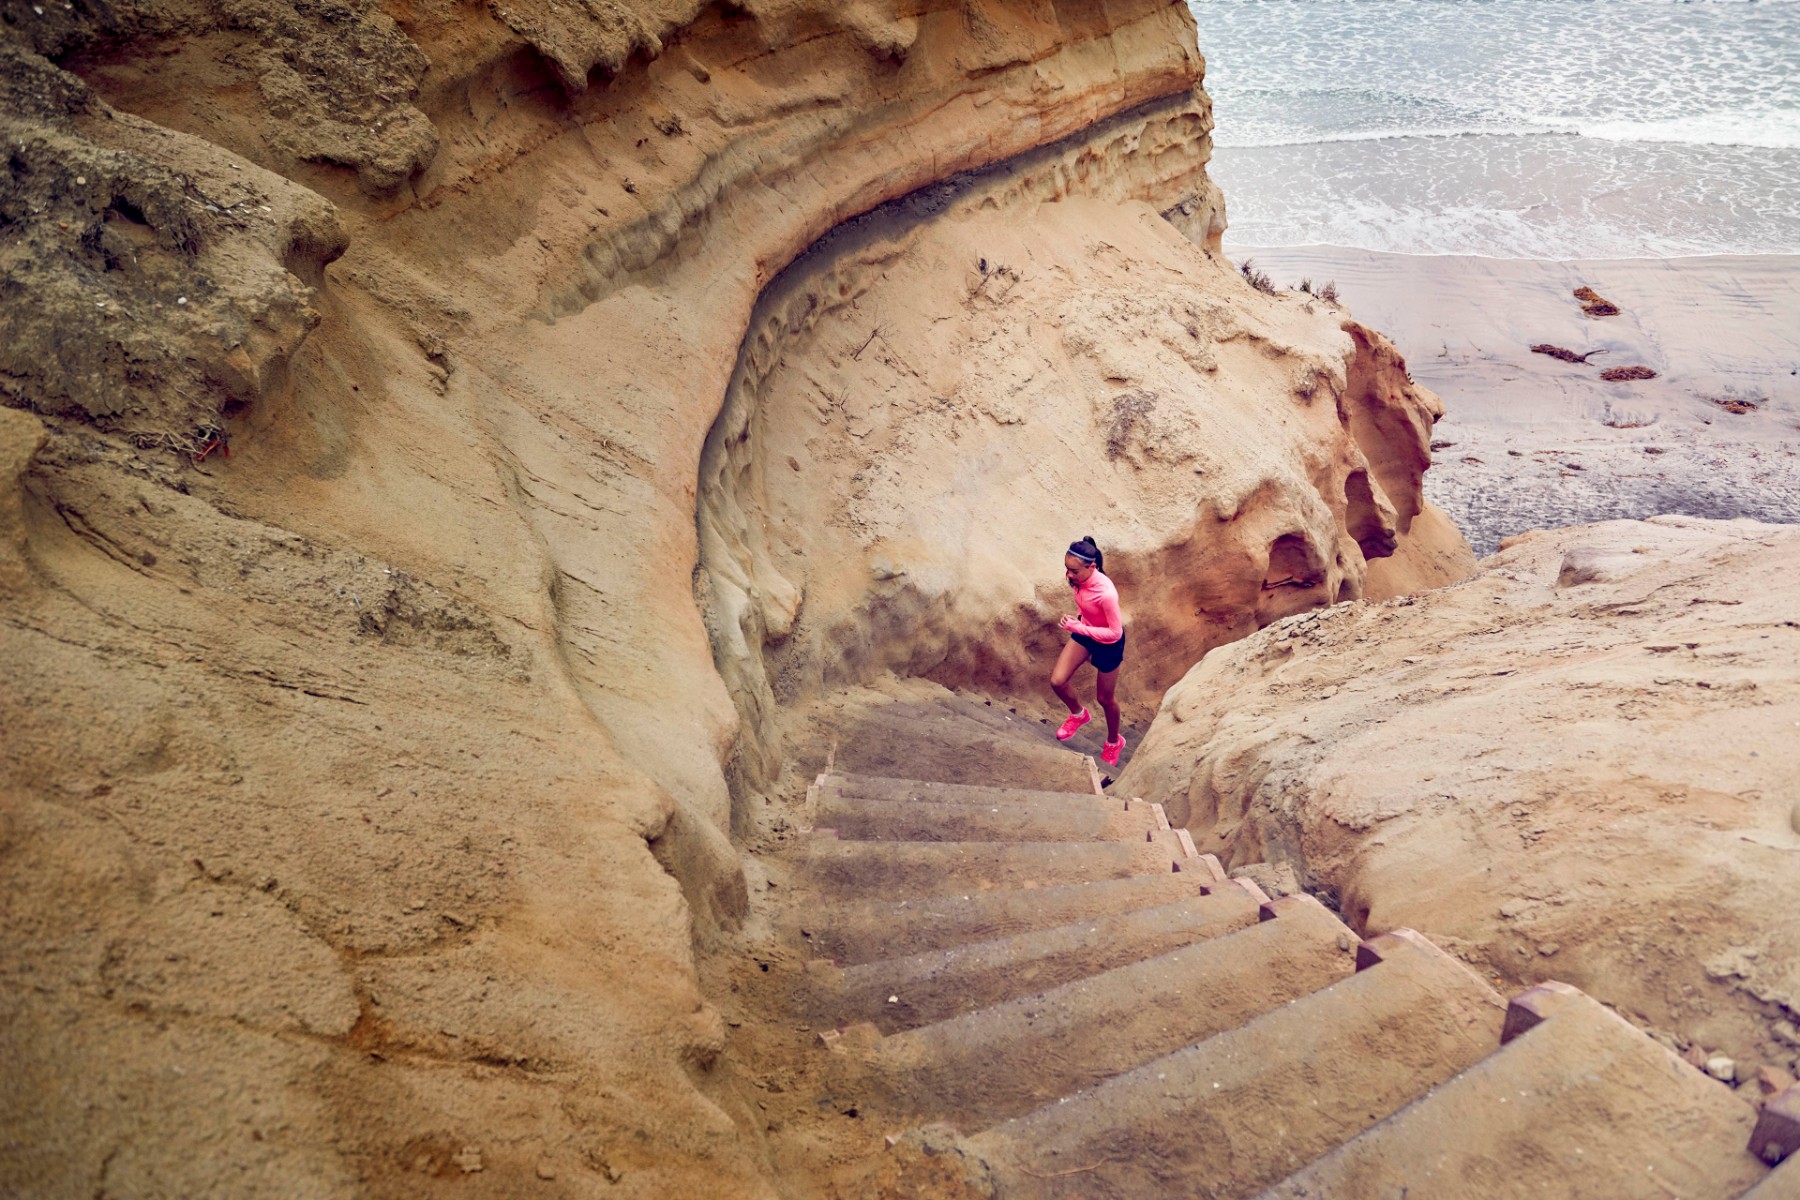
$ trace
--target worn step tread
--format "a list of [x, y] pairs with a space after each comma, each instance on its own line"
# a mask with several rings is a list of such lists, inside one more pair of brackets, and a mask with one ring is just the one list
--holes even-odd
[[1730, 1200], [1761, 1180], [1768, 1169], [1746, 1149], [1755, 1115], [1751, 1107], [1589, 997], [1575, 993], [1572, 1001], [1486, 1059], [1262, 1194], [1265, 1200], [1369, 1200], [1399, 1195], [1468, 1197], [1472, 1200], [1521, 1200], [1552, 1195], [1570, 1200], [1664, 1200], [1671, 1195], [1697, 1200]]
[[1352, 972], [1354, 935], [1311, 897], [1289, 897], [1277, 903], [1278, 917], [1213, 939], [959, 1017], [883, 1038], [866, 1051], [872, 1081], [897, 1111], [945, 1118], [966, 1131], [1012, 1117], [1241, 1023], [1262, 1012], [1330, 984]]
[[1162, 872], [1120, 879], [1037, 888], [972, 891], [928, 897], [863, 899], [808, 905], [791, 913], [784, 923], [813, 956], [832, 959], [845, 966], [953, 947], [1160, 905], [1199, 895], [1208, 878], [1205, 874]]
[[878, 842], [837, 839], [829, 830], [817, 830], [792, 857], [796, 869], [823, 894], [836, 897], [860, 895], [912, 896], [959, 895], [974, 890], [1061, 885], [1172, 871], [1185, 857], [1171, 836], [1160, 833], [1154, 841], [1042, 842]]
[[817, 783], [821, 793], [870, 799], [935, 801], [943, 803], [1079, 805], [1110, 804], [1123, 806], [1123, 798], [1097, 795], [1090, 790], [1049, 790], [990, 785], [939, 783], [934, 781], [838, 773], [824, 776]]
[[1166, 1194], [1208, 1198], [1241, 1197], [1275, 1182], [1489, 1053], [1498, 1045], [1504, 1011], [1502, 998], [1464, 966], [1435, 951], [1408, 945], [1372, 967], [1197, 1044], [980, 1134], [970, 1144], [992, 1165], [1008, 1197], [1132, 1197]]
[[[868, 709], [862, 714], [860, 724], [869, 726], [914, 728], [918, 727], [964, 729], [974, 726], [982, 737], [1007, 736], [1014, 738], [1020, 750], [1045, 749], [1056, 750], [1060, 745], [1044, 733], [1046, 722], [1040, 717], [1009, 711], [998, 711], [983, 705], [981, 711], [970, 708], [912, 704], [901, 702]], [[845, 753], [853, 753], [858, 745], [853, 738], [845, 747]]]
[[1080, 798], [1083, 803], [1051, 806], [878, 799], [829, 795], [821, 797], [813, 819], [816, 826], [833, 828], [841, 840], [961, 841], [1065, 841], [1140, 840], [1157, 825], [1148, 805], [1129, 812], [1124, 805], [1104, 805], [1095, 797]]
[[1028, 994], [1032, 994], [1258, 923], [1258, 902], [1244, 888], [1228, 885], [1207, 896], [1190, 896], [1168, 904], [1093, 917], [1070, 924], [843, 968], [816, 962], [809, 973], [805, 1007], [809, 1016], [842, 1024], [867, 1019], [887, 1034], [942, 1020]]

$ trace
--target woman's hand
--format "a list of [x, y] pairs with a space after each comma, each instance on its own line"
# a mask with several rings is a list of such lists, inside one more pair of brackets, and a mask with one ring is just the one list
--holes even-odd
[[1065, 615], [1059, 619], [1059, 627], [1066, 631], [1072, 631], [1075, 625], [1079, 623], [1078, 617], [1069, 615]]

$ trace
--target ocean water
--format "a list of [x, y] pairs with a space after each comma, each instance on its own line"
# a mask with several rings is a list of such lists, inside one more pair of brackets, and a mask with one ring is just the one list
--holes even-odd
[[1225, 190], [1231, 226], [1226, 245], [1270, 247], [1327, 244], [1397, 252], [1537, 258], [1670, 257], [1700, 253], [1800, 253], [1800, 4], [1792, 0], [1191, 0], [1217, 121], [1213, 175]]

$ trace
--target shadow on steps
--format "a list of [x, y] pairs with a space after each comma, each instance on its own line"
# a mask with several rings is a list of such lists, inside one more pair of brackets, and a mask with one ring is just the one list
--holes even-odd
[[[1094, 720], [1066, 744], [1056, 741], [1053, 733], [1064, 715], [1053, 698], [1027, 702], [986, 698], [919, 684], [911, 697], [880, 703], [829, 702], [809, 721], [803, 744], [788, 751], [791, 758], [810, 775], [823, 769], [824, 752], [833, 739], [838, 743], [836, 767], [850, 773], [953, 783], [988, 783], [999, 781], [1010, 787], [1045, 790], [1090, 790], [1083, 756], [1098, 758], [1105, 736], [1104, 717], [1093, 707]], [[1128, 746], [1118, 768], [1100, 767], [1103, 775], [1118, 776], [1145, 729], [1127, 722], [1122, 731]]]

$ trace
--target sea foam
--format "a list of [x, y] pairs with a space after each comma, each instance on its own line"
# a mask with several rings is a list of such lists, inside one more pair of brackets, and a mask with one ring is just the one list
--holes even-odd
[[1680, 254], [1800, 252], [1800, 4], [1650, 0], [1379, 0], [1264, 4], [1250, 0], [1191, 0], [1216, 108], [1214, 174], [1228, 195], [1234, 241], [1262, 245], [1340, 244], [1418, 253], [1474, 253], [1508, 257], [1665, 256]]

